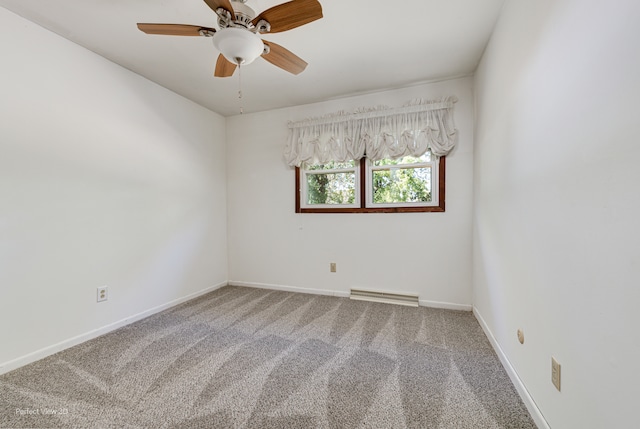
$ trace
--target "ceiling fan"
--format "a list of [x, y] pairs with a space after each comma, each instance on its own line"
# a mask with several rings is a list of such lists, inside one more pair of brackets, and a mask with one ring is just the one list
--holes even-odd
[[296, 55], [278, 44], [261, 39], [258, 34], [283, 32], [322, 18], [322, 8], [318, 0], [293, 0], [270, 8], [257, 15], [254, 10], [245, 4], [247, 0], [203, 0], [218, 16], [219, 29], [194, 25], [170, 24], [138, 23], [137, 27], [146, 34], [211, 37], [216, 48], [221, 52], [217, 59], [214, 76], [219, 77], [231, 77], [238, 66], [249, 64], [259, 56], [278, 67], [294, 74], [300, 74], [308, 64]]

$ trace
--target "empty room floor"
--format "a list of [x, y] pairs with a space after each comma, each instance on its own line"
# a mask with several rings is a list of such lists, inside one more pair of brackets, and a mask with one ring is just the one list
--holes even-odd
[[418, 308], [350, 300], [343, 298], [228, 286], [11, 372], [0, 376], [0, 427], [267, 428], [530, 428], [536, 427], [472, 313], [422, 307]]

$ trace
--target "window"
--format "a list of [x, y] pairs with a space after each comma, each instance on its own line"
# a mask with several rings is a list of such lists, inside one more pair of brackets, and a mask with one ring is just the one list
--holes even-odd
[[372, 162], [365, 158], [359, 161], [339, 162], [331, 162], [319, 165], [303, 165], [296, 168], [296, 213], [347, 213], [370, 212], [441, 212], [445, 210], [445, 157], [435, 157], [428, 151], [420, 157], [407, 156], [397, 159], [388, 159]]
[[321, 165], [312, 165], [304, 167], [304, 179], [302, 185], [302, 194], [304, 195], [303, 206], [308, 207], [322, 208], [341, 207], [350, 207], [355, 208], [360, 206], [359, 183], [360, 179], [359, 170], [359, 162], [353, 161], [344, 163], [332, 162]]
[[415, 99], [398, 108], [382, 106], [360, 108], [351, 113], [342, 111], [336, 113], [289, 123], [289, 131], [283, 155], [288, 165], [295, 168], [296, 188], [296, 213], [420, 212], [445, 212], [445, 157], [455, 148], [458, 138], [453, 116], [453, 106], [458, 98], [451, 96], [433, 100]]

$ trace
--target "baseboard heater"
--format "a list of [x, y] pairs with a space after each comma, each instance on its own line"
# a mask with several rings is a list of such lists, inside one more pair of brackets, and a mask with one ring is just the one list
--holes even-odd
[[418, 307], [419, 305], [419, 299], [418, 295], [408, 294], [401, 294], [390, 292], [375, 291], [360, 289], [351, 289], [350, 295], [350, 299], [368, 301], [386, 303]]

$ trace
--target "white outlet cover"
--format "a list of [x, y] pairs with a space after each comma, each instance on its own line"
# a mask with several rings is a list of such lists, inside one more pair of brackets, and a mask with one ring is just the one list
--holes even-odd
[[558, 391], [561, 391], [561, 366], [559, 362], [552, 356], [552, 379], [551, 381]]
[[105, 287], [98, 287], [97, 290], [97, 302], [99, 302], [106, 301], [108, 298], [108, 289], [105, 285]]

